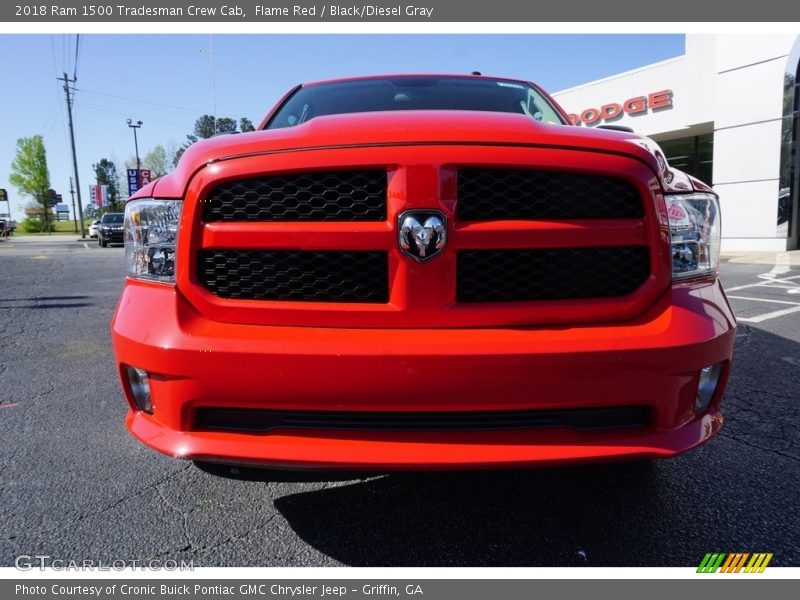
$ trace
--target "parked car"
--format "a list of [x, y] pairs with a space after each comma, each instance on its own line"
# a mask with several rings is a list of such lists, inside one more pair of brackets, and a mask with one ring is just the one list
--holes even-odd
[[101, 221], [99, 220], [95, 220], [90, 224], [88, 233], [90, 238], [94, 238], [98, 237], [98, 232]]
[[669, 166], [656, 142], [629, 132], [572, 126], [556, 102], [533, 83], [477, 75], [413, 75], [345, 79], [297, 86], [274, 107], [255, 132], [200, 141], [186, 149], [175, 171], [136, 193], [126, 206], [126, 282], [112, 322], [114, 353], [129, 407], [127, 426], [136, 439], [167, 455], [186, 459], [294, 467], [412, 469], [528, 466], [674, 457], [709, 440], [722, 427], [721, 399], [730, 368], [736, 323], [718, 278], [720, 227], [718, 197], [707, 185]]
[[124, 244], [123, 227], [124, 213], [106, 213], [101, 217], [98, 229], [98, 242], [101, 247], [106, 247], [110, 244]]

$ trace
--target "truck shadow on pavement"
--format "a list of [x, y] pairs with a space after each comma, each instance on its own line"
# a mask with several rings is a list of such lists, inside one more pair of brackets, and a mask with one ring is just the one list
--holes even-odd
[[216, 467], [216, 475], [265, 482], [318, 482], [322, 485], [275, 498], [274, 505], [298, 537], [314, 549], [348, 566], [695, 566], [707, 551], [775, 551], [775, 566], [796, 564], [800, 557], [792, 532], [800, 514], [800, 433], [796, 386], [800, 349], [795, 341], [741, 324], [737, 343], [735, 364], [724, 401], [727, 422], [721, 433], [710, 443], [683, 456], [665, 461], [599, 464], [576, 467], [498, 471], [371, 474], [299, 472]]
[[[278, 498], [274, 504], [302, 539], [320, 551], [350, 566], [578, 566], [608, 562], [599, 554], [609, 552], [619, 543], [648, 545], [653, 542], [637, 535], [624, 535], [623, 531], [650, 511], [665, 510], [658, 496], [657, 465], [642, 463], [518, 471], [458, 473], [392, 474], [359, 483]], [[616, 560], [627, 562], [621, 555]]]

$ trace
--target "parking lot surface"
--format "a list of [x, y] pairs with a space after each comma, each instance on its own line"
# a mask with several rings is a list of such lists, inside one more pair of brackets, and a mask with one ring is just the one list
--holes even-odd
[[800, 429], [800, 259], [789, 255], [736, 256], [723, 261], [722, 277], [740, 321], [732, 374], [723, 406], [727, 420], [721, 434], [702, 448], [670, 461], [517, 471], [410, 474], [329, 474], [224, 468], [210, 471], [154, 453], [131, 438], [124, 429], [125, 404], [115, 374], [108, 326], [122, 283], [124, 249], [105, 249], [68, 238], [15, 240], [0, 243], [0, 563], [12, 567], [17, 556], [43, 554], [66, 560], [185, 559], [199, 566], [338, 566], [697, 566], [706, 552], [774, 552], [774, 566], [800, 566]]

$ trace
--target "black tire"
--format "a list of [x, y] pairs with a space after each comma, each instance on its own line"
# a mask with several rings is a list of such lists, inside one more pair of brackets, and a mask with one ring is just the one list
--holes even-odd
[[99, 242], [101, 247], [106, 248], [108, 245], [108, 241], [105, 239], [101, 237], [100, 239], [99, 237]]

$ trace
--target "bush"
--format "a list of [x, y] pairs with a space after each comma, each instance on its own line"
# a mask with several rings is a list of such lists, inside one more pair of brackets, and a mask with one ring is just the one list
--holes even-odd
[[[26, 217], [22, 222], [21, 227], [24, 232], [30, 233], [48, 232], [45, 222], [43, 219], [36, 217]], [[49, 225], [49, 231], [53, 231], [53, 224], [51, 220], [47, 225]]]

